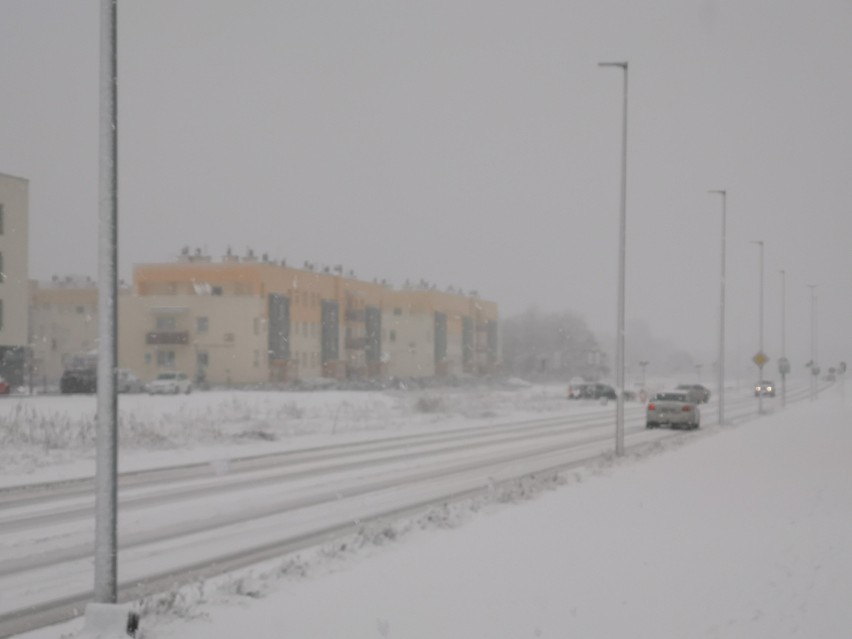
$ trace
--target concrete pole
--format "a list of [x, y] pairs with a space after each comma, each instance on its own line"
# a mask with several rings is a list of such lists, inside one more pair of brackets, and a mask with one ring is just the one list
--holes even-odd
[[617, 391], [615, 452], [616, 456], [624, 456], [624, 414], [625, 370], [625, 313], [626, 247], [626, 207], [627, 151], [628, 97], [628, 62], [617, 62], [615, 63], [599, 63], [600, 67], [617, 67], [623, 70], [622, 156], [621, 169], [621, 199], [619, 233], [617, 328], [616, 333], [617, 338], [616, 351], [616, 379]]
[[[780, 272], [782, 279], [782, 284], [781, 301], [782, 305], [781, 314], [782, 358], [786, 363], [786, 272], [782, 269]], [[782, 408], [786, 407], [786, 372], [781, 371], [782, 388], [781, 401]]]
[[719, 348], [718, 361], [718, 421], [720, 425], [724, 424], [724, 411], [725, 347], [725, 304], [726, 262], [726, 190], [712, 190], [708, 193], [721, 195], [722, 199], [721, 255], [720, 300]]
[[[764, 327], [764, 265], [763, 256], [764, 242], [761, 240], [751, 242], [758, 245], [760, 250], [759, 255], [760, 262], [759, 269], [760, 274], [759, 285], [759, 346], [758, 353], [764, 354], [764, 335], [763, 331]], [[761, 390], [758, 394], [758, 413], [763, 415], [763, 393]], [[762, 382], [764, 377], [763, 370], [764, 364], [759, 364], [759, 382]]]
[[115, 603], [117, 599], [117, 408], [116, 385], [117, 349], [117, 205], [118, 198], [117, 155], [117, 72], [116, 37], [117, 33], [116, 0], [101, 0], [100, 25], [100, 52], [99, 199], [99, 323], [97, 406], [97, 425], [95, 531], [95, 577], [94, 594], [96, 602], [106, 604]]

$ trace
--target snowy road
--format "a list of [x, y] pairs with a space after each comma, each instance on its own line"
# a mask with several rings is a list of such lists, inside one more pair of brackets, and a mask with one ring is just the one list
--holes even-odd
[[[534, 473], [546, 473], [586, 462], [612, 450], [613, 409], [601, 407], [594, 412], [427, 433], [394, 436], [237, 459], [122, 475], [119, 518], [121, 600], [129, 600], [204, 576], [213, 575], [352, 532], [365, 521], [413, 512], [432, 504], [490, 491], [496, 484]], [[0, 637], [63, 620], [79, 612], [91, 596], [92, 574], [93, 503], [91, 479], [0, 490]], [[676, 431], [646, 431], [643, 406], [631, 406], [627, 412], [626, 434], [628, 447], [638, 447], [667, 438], [690, 436]], [[741, 422], [756, 413], [754, 398], [744, 397], [729, 402], [728, 419]], [[716, 409], [712, 404], [702, 408], [702, 423], [713, 423]], [[807, 396], [806, 388], [789, 392], [789, 402]]]

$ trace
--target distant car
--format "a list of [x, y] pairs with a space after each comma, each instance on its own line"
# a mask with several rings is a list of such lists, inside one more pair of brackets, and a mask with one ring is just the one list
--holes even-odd
[[67, 394], [83, 393], [88, 394], [95, 393], [97, 389], [97, 369], [88, 367], [83, 368], [72, 368], [66, 369], [60, 379], [60, 393]]
[[117, 391], [120, 393], [142, 393], [145, 389], [145, 384], [132, 371], [125, 369], [119, 369], [117, 372]]
[[0, 377], [0, 395], [8, 395], [11, 389], [10, 385], [4, 378]]
[[582, 384], [569, 386], [568, 399], [610, 399], [615, 400], [617, 397], [614, 387], [601, 383], [586, 383]]
[[147, 390], [149, 394], [175, 394], [182, 393], [189, 394], [193, 388], [190, 379], [185, 373], [173, 372], [159, 374], [156, 379], [147, 385]]
[[700, 411], [697, 404], [688, 393], [681, 390], [676, 390], [656, 393], [648, 403], [646, 413], [646, 428], [650, 429], [659, 427], [665, 424], [679, 428], [696, 429], [700, 427]]
[[776, 389], [775, 384], [771, 381], [763, 380], [758, 382], [755, 386], [754, 391], [754, 396], [757, 397], [762, 395], [764, 396], [775, 397], [776, 393]]
[[709, 402], [710, 394], [710, 390], [701, 384], [681, 384], [676, 387], [677, 390], [689, 393], [691, 398], [695, 400], [695, 403], [705, 403]]

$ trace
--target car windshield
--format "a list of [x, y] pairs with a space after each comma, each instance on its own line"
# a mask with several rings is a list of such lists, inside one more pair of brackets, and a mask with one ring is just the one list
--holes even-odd
[[687, 396], [683, 393], [659, 393], [655, 396], [655, 400], [660, 401], [687, 401]]

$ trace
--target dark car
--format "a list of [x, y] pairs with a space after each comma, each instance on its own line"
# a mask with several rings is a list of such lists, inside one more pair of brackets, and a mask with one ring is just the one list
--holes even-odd
[[573, 385], [570, 387], [568, 397], [571, 399], [610, 399], [615, 400], [617, 397], [615, 389], [607, 384], [597, 383], [583, 383], [585, 384]]
[[687, 392], [694, 403], [708, 403], [710, 398], [710, 390], [700, 384], [681, 384], [676, 387], [677, 391]]
[[775, 385], [772, 381], [766, 380], [761, 380], [755, 385], [754, 392], [754, 396], [757, 397], [761, 395], [771, 397], [775, 397], [776, 393], [776, 389]]
[[73, 368], [65, 370], [60, 380], [60, 389], [62, 394], [81, 393], [95, 393], [97, 388], [97, 370], [89, 368]]

